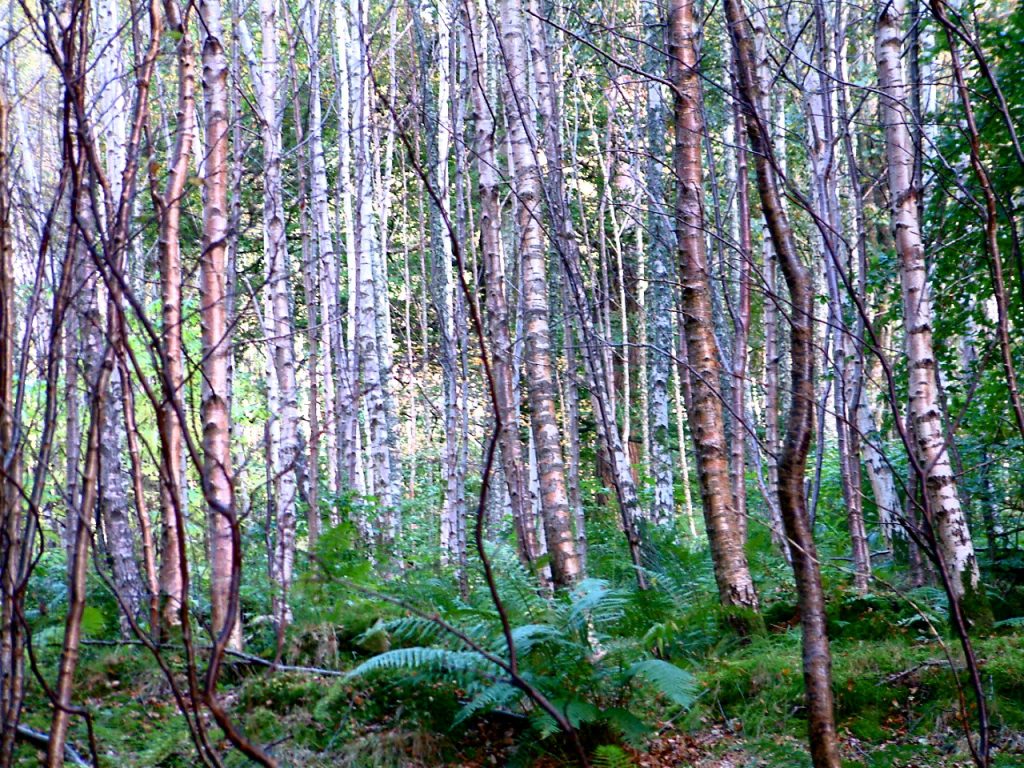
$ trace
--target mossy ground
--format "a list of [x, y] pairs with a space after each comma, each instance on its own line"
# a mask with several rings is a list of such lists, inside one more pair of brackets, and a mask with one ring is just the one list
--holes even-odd
[[[449, 727], [460, 697], [459, 687], [404, 676], [370, 682], [304, 673], [269, 673], [263, 668], [233, 663], [221, 694], [248, 735], [271, 748], [283, 766], [395, 766], [558, 765], [557, 751], [524, 744], [525, 723], [511, 714], [486, 717], [457, 730]], [[946, 653], [959, 668], [963, 658], [955, 643], [893, 630], [888, 637], [839, 637], [833, 644], [836, 709], [846, 765], [870, 768], [923, 766], [949, 768], [970, 763], [957, 705], [958, 691]], [[798, 631], [770, 632], [692, 664], [702, 687], [696, 706], [662, 730], [644, 757], [630, 751], [634, 764], [714, 766], [807, 766]], [[85, 647], [75, 697], [91, 711], [102, 766], [121, 768], [181, 768], [198, 765], [188, 731], [163, 677], [142, 648], [89, 646]], [[995, 768], [1024, 765], [1024, 632], [1017, 629], [976, 639], [994, 727]], [[23, 721], [46, 731], [49, 712], [34, 686]], [[78, 717], [71, 738], [84, 754], [88, 737]], [[21, 747], [18, 765], [37, 764], [37, 750]], [[229, 750], [226, 765], [239, 767], [248, 763]], [[207, 722], [215, 741], [222, 739], [219, 729]], [[180, 659], [170, 652], [167, 659], [180, 669]], [[972, 714], [970, 691], [965, 691]]]

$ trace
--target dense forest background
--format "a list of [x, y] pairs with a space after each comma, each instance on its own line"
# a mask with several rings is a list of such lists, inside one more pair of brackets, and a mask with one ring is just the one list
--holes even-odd
[[1018, 374], [1024, 293], [1023, 206], [1024, 9], [1004, 0], [790, 0], [551, 2], [547, 0], [4, 0], [0, 23], [0, 766], [486, 766], [1013, 766], [1024, 760], [1024, 408]]

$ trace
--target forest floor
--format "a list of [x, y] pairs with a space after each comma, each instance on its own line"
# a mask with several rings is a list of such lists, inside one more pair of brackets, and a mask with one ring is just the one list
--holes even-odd
[[[501, 711], [475, 719], [457, 730], [444, 725], [460, 695], [454, 686], [393, 680], [353, 682], [343, 677], [302, 673], [272, 673], [258, 666], [232, 663], [226, 671], [221, 697], [250, 737], [271, 749], [283, 766], [377, 768], [417, 768], [511, 766], [546, 768], [572, 764], [556, 737], [539, 739], [521, 714]], [[594, 766], [737, 768], [809, 765], [803, 735], [798, 632], [788, 631], [733, 648], [694, 668], [702, 690], [694, 707], [657, 724], [644, 743], [630, 746], [607, 732], [583, 732], [590, 746], [612, 743], [596, 755]], [[836, 704], [845, 765], [872, 768], [955, 768], [972, 765], [957, 707], [958, 692], [942, 644], [918, 638], [839, 641], [834, 645]], [[143, 648], [102, 645], [85, 646], [75, 697], [91, 711], [101, 765], [119, 768], [170, 768], [199, 765], [188, 732], [166, 682]], [[1016, 631], [978, 639], [994, 726], [994, 768], [1024, 767], [1024, 632]], [[42, 695], [33, 687], [23, 721], [38, 730], [47, 731], [49, 712]], [[80, 753], [88, 754], [86, 733], [79, 717], [71, 736]], [[19, 750], [19, 765], [37, 765], [39, 751], [28, 745]], [[249, 765], [235, 753], [229, 753], [226, 766]], [[38, 658], [45, 670], [52, 654], [41, 648]]]

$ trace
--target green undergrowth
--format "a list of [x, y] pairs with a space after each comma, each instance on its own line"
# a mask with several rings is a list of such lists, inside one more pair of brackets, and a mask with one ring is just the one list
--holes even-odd
[[[364, 632], [359, 643], [338, 645], [335, 660], [355, 675], [337, 676], [304, 672], [269, 673], [263, 668], [232, 662], [221, 694], [246, 734], [268, 747], [285, 766], [349, 766], [534, 765], [541, 756], [557, 764], [570, 764], [565, 745], [552, 738], [551, 724], [469, 656], [414, 658], [411, 636], [393, 637], [384, 653], [373, 632]], [[630, 746], [642, 748], [652, 731], [644, 725], [645, 718], [693, 734], [725, 726], [733, 735], [708, 749], [746, 753], [753, 765], [806, 766], [799, 630], [774, 631], [740, 642], [706, 647], [702, 658], [673, 662], [696, 679], [688, 707], [676, 706], [647, 681], [628, 693], [619, 690], [624, 680], [606, 669], [608, 688], [602, 694], [601, 681], [586, 680], [587, 689], [560, 701], [582, 732], [597, 764], [619, 765]], [[896, 625], [889, 637], [839, 637], [832, 643], [836, 712], [849, 766], [925, 765], [939, 767], [965, 764], [966, 746], [957, 714], [958, 695], [947, 652], [966, 686], [961, 653], [953, 642], [899, 631]], [[87, 646], [78, 675], [76, 697], [90, 709], [103, 766], [170, 768], [197, 765], [193, 746], [165, 682], [144, 650], [133, 646], [115, 648]], [[1021, 754], [1013, 748], [1013, 736], [1024, 731], [1024, 634], [1011, 624], [1000, 632], [975, 639], [995, 730], [995, 766], [1021, 765]], [[48, 727], [48, 712], [37, 694], [31, 697], [24, 722], [43, 731]], [[84, 754], [87, 745], [85, 729], [77, 718], [71, 739]], [[22, 746], [18, 764], [36, 765], [37, 752]], [[213, 742], [224, 745], [223, 734], [208, 722]], [[228, 753], [228, 766], [249, 764], [235, 753]], [[565, 670], [571, 685], [583, 674], [578, 670]], [[605, 715], [621, 709], [621, 724]], [[601, 660], [582, 661], [600, 670]], [[293, 663], [311, 663], [313, 658], [294, 658]], [[619, 675], [625, 674], [625, 665], [612, 665]], [[965, 691], [972, 714], [971, 691]]]
[[[962, 685], [967, 686], [962, 654], [954, 642], [908, 638], [898, 634], [892, 639], [841, 639], [833, 642], [833, 677], [837, 725], [842, 736], [855, 748], [860, 744], [865, 754], [849, 758], [852, 765], [886, 766], [899, 764], [899, 760], [927, 757], [927, 765], [945, 765], [939, 760], [965, 760], [966, 745], [959, 719], [957, 682], [950, 670], [950, 657]], [[809, 765], [800, 742], [780, 736], [804, 737], [805, 727], [799, 631], [762, 637], [724, 657], [711, 659], [698, 675], [702, 690], [701, 705], [688, 715], [684, 726], [695, 729], [710, 720], [723, 719], [738, 728], [751, 753], [775, 756], [778, 765]], [[974, 648], [983, 666], [983, 678], [998, 745], [1007, 745], [1006, 755], [996, 754], [995, 765], [1019, 765], [1022, 758], [1014, 736], [1024, 730], [1024, 638], [1016, 634], [976, 639]], [[965, 688], [969, 712], [974, 716], [975, 708], [971, 691]], [[800, 755], [788, 754], [796, 743]]]
[[[550, 716], [541, 710], [494, 660], [509, 660], [501, 620], [472, 562], [469, 595], [461, 596], [450, 573], [414, 564], [392, 581], [376, 579], [346, 545], [351, 533], [341, 527], [324, 536], [322, 557], [302, 574], [293, 591], [295, 618], [282, 647], [285, 664], [315, 668], [282, 673], [243, 659], [227, 659], [220, 681], [219, 696], [244, 734], [274, 755], [282, 766], [385, 768], [572, 765], [573, 749]], [[751, 556], [762, 574], [763, 617], [738, 617], [719, 609], [709, 556], [664, 539], [644, 576], [651, 589], [638, 591], [634, 572], [613, 566], [624, 561], [619, 535], [594, 536], [590, 556], [591, 572], [601, 574], [552, 599], [510, 551], [497, 546], [490, 554], [516, 647], [519, 673], [575, 726], [596, 767], [636, 764], [636, 755], [679, 735], [693, 740], [706, 757], [721, 753], [721, 765], [802, 767], [808, 764], [798, 613], [789, 576], [754, 544]], [[962, 651], [949, 635], [944, 595], [934, 588], [857, 595], [842, 570], [824, 569], [837, 721], [848, 766], [951, 768], [969, 764], [953, 668], [966, 688]], [[146, 650], [135, 645], [116, 646], [117, 625], [99, 612], [89, 627], [76, 680], [75, 701], [91, 712], [101, 768], [185, 768], [200, 764], [170, 686]], [[996, 768], [1024, 765], [1024, 610], [1012, 585], [990, 596], [995, 622], [973, 632], [993, 724]], [[246, 651], [264, 658], [274, 657], [276, 640], [266, 621], [266, 597], [252, 591], [248, 596]], [[56, 614], [37, 618], [36, 664], [52, 681], [59, 654]], [[50, 708], [38, 685], [30, 679], [24, 723], [48, 731]], [[203, 723], [228, 768], [248, 765], [205, 713]], [[173, 643], [164, 653], [180, 690], [189, 695], [182, 652]], [[70, 741], [85, 755], [89, 739], [81, 717], [74, 717]], [[21, 745], [17, 764], [38, 765], [36, 748]], [[462, 640], [439, 628], [432, 615], [457, 628]], [[737, 633], [737, 618], [754, 631], [745, 637]], [[379, 598], [385, 591], [416, 611]], [[965, 688], [964, 696], [973, 719], [973, 695]]]

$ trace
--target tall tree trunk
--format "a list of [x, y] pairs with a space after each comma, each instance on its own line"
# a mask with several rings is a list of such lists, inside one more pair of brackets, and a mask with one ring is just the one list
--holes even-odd
[[[715, 576], [722, 606], [758, 611], [758, 601], [738, 525], [731, 486], [720, 385], [721, 367], [712, 316], [710, 275], [706, 252], [703, 209], [702, 142], [704, 130], [698, 66], [697, 29], [692, 0], [673, 0], [669, 12], [670, 77], [675, 87], [675, 144], [674, 159], [677, 189], [676, 230], [689, 382], [688, 412], [699, 471], [704, 517], [712, 554]], [[739, 618], [741, 629], [747, 620]]]
[[169, 163], [169, 172], [163, 196], [153, 200], [159, 214], [158, 250], [160, 263], [162, 314], [161, 334], [165, 373], [165, 390], [158, 414], [164, 450], [161, 456], [160, 505], [161, 510], [160, 609], [161, 621], [166, 628], [178, 625], [183, 582], [179, 552], [178, 512], [185, 502], [184, 440], [181, 416], [183, 409], [184, 368], [182, 326], [182, 268], [180, 238], [181, 204], [185, 191], [196, 128], [195, 85], [195, 53], [188, 26], [188, 14], [183, 15], [175, 2], [168, 6], [168, 27], [180, 36], [177, 47], [178, 97], [174, 148]]
[[[586, 294], [578, 243], [562, 168], [563, 153], [557, 83], [547, 40], [547, 31], [538, 0], [529, 0], [529, 42], [537, 92], [537, 104], [543, 130], [543, 141], [534, 140], [534, 152], [546, 154], [546, 178], [538, 191], [545, 196], [554, 231], [554, 243], [561, 258], [565, 281], [569, 284], [573, 311], [581, 337], [581, 347], [599, 444], [610, 466], [612, 483], [615, 488], [623, 530], [626, 536], [638, 584], [646, 589], [641, 534], [642, 519], [631, 459], [616, 423], [615, 410], [609, 393], [614, 390], [614, 378], [610, 371], [611, 358], [603, 358], [602, 352], [608, 350], [607, 337], [601, 339], [594, 329], [590, 301]], [[628, 377], [628, 362], [624, 371]]]
[[884, 96], [881, 100], [885, 130], [892, 227], [900, 263], [907, 354], [910, 372], [909, 420], [915, 440], [916, 459], [925, 474], [926, 511], [931, 515], [942, 557], [949, 571], [954, 594], [959, 598], [978, 585], [979, 572], [971, 536], [960, 500], [943, 424], [943, 409], [939, 398], [938, 366], [935, 358], [932, 335], [932, 310], [917, 201], [918, 191], [914, 183], [914, 149], [909, 129], [910, 117], [905, 106], [906, 90], [901, 57], [901, 25], [905, 10], [904, 0], [896, 0], [881, 9], [876, 22], [875, 52], [880, 87]]
[[228, 647], [239, 649], [242, 643], [238, 601], [236, 563], [240, 571], [240, 536], [236, 516], [232, 479], [230, 394], [231, 319], [228, 315], [229, 291], [234, 288], [228, 282], [227, 241], [230, 236], [228, 214], [228, 160], [229, 144], [227, 64], [224, 47], [220, 0], [203, 0], [199, 6], [203, 30], [202, 54], [205, 128], [203, 235], [200, 262], [200, 315], [203, 358], [203, 387], [201, 409], [204, 459], [202, 477], [204, 496], [209, 506], [212, 627], [215, 635], [229, 638]]
[[[858, 310], [852, 340], [855, 350], [850, 385], [852, 392], [848, 405], [851, 414], [850, 429], [866, 467], [883, 537], [890, 545], [894, 533], [903, 531], [894, 524], [901, 511], [893, 472], [882, 449], [882, 438], [876, 425], [871, 387], [878, 387], [882, 379], [882, 365], [878, 355], [868, 355], [866, 340], [870, 319]], [[855, 127], [849, 116], [847, 78], [847, 65], [842, 52], [847, 33], [846, 21], [844, 17], [835, 33], [836, 41], [837, 119], [848, 128], [843, 133], [843, 151], [851, 192], [856, 242], [855, 288], [857, 301], [867, 307], [868, 247], [869, 230], [864, 208], [864, 192], [856, 155]]]
[[100, 451], [100, 509], [115, 590], [122, 609], [128, 615], [122, 619], [122, 633], [127, 636], [133, 622], [141, 618], [143, 591], [136, 558], [134, 534], [130, 525], [130, 513], [125, 469], [123, 465], [125, 434], [122, 405], [124, 384], [118, 370], [111, 374], [104, 412]]
[[[786, 559], [790, 562], [790, 548], [778, 503], [778, 463], [781, 444], [779, 422], [781, 407], [780, 379], [782, 371], [783, 343], [779, 330], [781, 300], [779, 296], [778, 260], [770, 232], [764, 229], [762, 247], [764, 279], [766, 286], [766, 294], [763, 309], [764, 345], [764, 387], [765, 393], [763, 414], [765, 429], [765, 448], [767, 469], [765, 483], [767, 492], [765, 501], [772, 538]], [[769, 33], [765, 8], [756, 8], [750, 19], [754, 36], [757, 102], [767, 135], [773, 137], [780, 134], [781, 125], [776, 125], [776, 116], [773, 110], [772, 87], [773, 62], [768, 47]], [[784, 123], [784, 114], [778, 114], [777, 123]]]
[[544, 532], [551, 559], [552, 578], [556, 586], [568, 586], [580, 575], [580, 564], [573, 535], [555, 400], [555, 376], [552, 350], [545, 250], [541, 213], [542, 189], [540, 171], [535, 154], [536, 140], [529, 103], [525, 28], [520, 0], [501, 0], [501, 46], [506, 67], [505, 102], [508, 116], [511, 151], [515, 168], [514, 186], [518, 209], [519, 237], [518, 249], [521, 263], [526, 347], [525, 351], [526, 375], [532, 432], [536, 450]]
[[[318, 36], [321, 20], [321, 8], [319, 0], [307, 0], [303, 28], [309, 55], [309, 96], [308, 127], [310, 203], [316, 253], [317, 284], [312, 289], [318, 292], [319, 315], [317, 319], [320, 328], [310, 340], [319, 352], [324, 327], [327, 328], [328, 345], [323, 354], [323, 368], [326, 380], [323, 389], [325, 398], [334, 409], [338, 409], [337, 392], [329, 386], [332, 379], [332, 365], [338, 363], [336, 349], [341, 346], [340, 322], [337, 289], [337, 266], [329, 206], [328, 183], [323, 137], [319, 44]], [[337, 446], [336, 418], [332, 419], [330, 410], [325, 406], [323, 424], [328, 436], [328, 444]], [[328, 456], [329, 478], [335, 478], [332, 491], [336, 492], [337, 462], [335, 453]], [[319, 510], [310, 509], [310, 548], [315, 544], [313, 522], [319, 523]], [[319, 380], [320, 372], [313, 370], [310, 375]], [[311, 328], [315, 320], [311, 317], [309, 321]]]
[[745, 542], [747, 537], [748, 518], [746, 486], [747, 402], [747, 375], [749, 336], [751, 317], [751, 268], [753, 253], [750, 214], [747, 151], [743, 136], [744, 128], [743, 118], [733, 83], [734, 122], [736, 177], [736, 223], [738, 254], [736, 305], [733, 311], [734, 323], [732, 353], [732, 409], [734, 427], [730, 456], [730, 471], [737, 524], [741, 540]]
[[[787, 17], [790, 33], [795, 40], [796, 57], [808, 67], [801, 78], [808, 150], [812, 177], [812, 198], [823, 259], [828, 298], [828, 318], [825, 329], [831, 343], [833, 376], [832, 391], [841, 483], [851, 542], [855, 589], [862, 593], [867, 590], [870, 577], [870, 558], [863, 515], [856, 433], [851, 422], [854, 412], [849, 401], [851, 388], [848, 350], [852, 342], [844, 314], [839, 274], [849, 255], [843, 235], [843, 223], [838, 200], [835, 153], [837, 144], [834, 133], [832, 81], [829, 74], [832, 69], [823, 3], [815, 0], [808, 20], [793, 11]], [[824, 438], [824, 419], [819, 419], [818, 438]], [[812, 41], [809, 46], [805, 41], [809, 36]]]
[[292, 620], [287, 598], [294, 569], [296, 516], [297, 468], [300, 459], [295, 364], [289, 282], [289, 262], [285, 231], [282, 171], [281, 99], [278, 66], [277, 0], [260, 0], [262, 55], [258, 93], [263, 145], [263, 203], [264, 253], [272, 317], [266, 320], [272, 332], [270, 342], [277, 401], [274, 413], [276, 424], [275, 471], [275, 502], [276, 546], [274, 556], [274, 571], [277, 582], [274, 604], [274, 618], [280, 632]]
[[[654, 494], [650, 518], [661, 525], [671, 522], [674, 516], [674, 497], [669, 404], [669, 375], [673, 353], [672, 298], [671, 221], [665, 205], [662, 163], [665, 143], [665, 106], [662, 84], [652, 79], [647, 86], [647, 101], [646, 136], [649, 155], [646, 170], [647, 227], [649, 232], [649, 285], [646, 296], [647, 330], [647, 386], [650, 430], [650, 472], [654, 482]], [[659, 51], [664, 49], [665, 36], [656, 1], [648, 0], [644, 3], [644, 23], [650, 43], [645, 67], [653, 74], [660, 69]]]
[[479, 227], [486, 293], [485, 302], [494, 386], [494, 393], [500, 426], [499, 436], [503, 474], [507, 486], [520, 557], [527, 564], [532, 564], [537, 555], [536, 535], [529, 519], [530, 513], [527, 480], [524, 470], [514, 378], [512, 341], [510, 335], [505, 266], [501, 245], [501, 209], [499, 195], [500, 182], [495, 147], [495, 123], [492, 115], [498, 106], [489, 102], [487, 72], [488, 22], [481, 24], [476, 0], [463, 0], [466, 20], [474, 132], [474, 155], [477, 172], [480, 207]]
[[[336, 0], [334, 8], [337, 72], [338, 154], [337, 195], [340, 200], [338, 216], [344, 236], [345, 256], [345, 277], [348, 283], [346, 304], [342, 304], [341, 283], [337, 258], [327, 261], [327, 274], [334, 318], [330, 325], [330, 343], [334, 366], [335, 406], [338, 474], [344, 476], [344, 483], [351, 492], [359, 496], [366, 495], [366, 482], [358, 426], [359, 411], [358, 392], [358, 355], [355, 341], [356, 333], [358, 263], [353, 198], [352, 152], [353, 118], [350, 59], [353, 55], [350, 13], [346, 0]], [[357, 513], [357, 523], [363, 523], [361, 513]], [[343, 315], [348, 323], [341, 324]]]
[[369, 67], [367, 0], [356, 0], [350, 20], [352, 33], [349, 77], [351, 85], [356, 200], [354, 221], [357, 271], [355, 331], [362, 402], [367, 410], [372, 488], [385, 528], [378, 533], [382, 544], [390, 545], [397, 537], [395, 505], [399, 495], [396, 488], [387, 404], [389, 393], [390, 369], [382, 369], [382, 354], [389, 343], [384, 337], [385, 324], [381, 319], [391, 308], [380, 300], [387, 295], [386, 285], [379, 285], [383, 276], [378, 263], [384, 256], [375, 252], [379, 246], [375, 232], [370, 120], [371, 116], [372, 83]]
[[18, 615], [23, 609], [24, 594], [20, 582], [20, 563], [25, 546], [21, 492], [21, 452], [16, 433], [15, 394], [15, 339], [16, 333], [14, 255], [14, 225], [12, 213], [12, 148], [9, 129], [10, 105], [4, 92], [0, 88], [0, 453], [3, 463], [0, 475], [0, 765], [12, 765], [17, 726], [21, 713], [24, 691], [24, 671], [22, 657], [24, 642]]
[[809, 271], [800, 260], [773, 169], [774, 147], [758, 105], [758, 85], [754, 54], [753, 31], [741, 0], [725, 0], [726, 20], [734, 46], [741, 101], [756, 171], [762, 211], [788, 287], [791, 310], [790, 319], [791, 400], [786, 422], [786, 432], [779, 463], [779, 501], [787, 536], [792, 543], [791, 554], [801, 616], [803, 647], [803, 666], [812, 762], [816, 768], [839, 768], [840, 763], [831, 684], [831, 657], [827, 632], [824, 598], [815, 544], [807, 510], [804, 486], [805, 468], [813, 424], [814, 390], [813, 288]]

